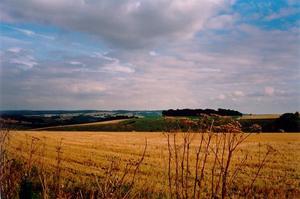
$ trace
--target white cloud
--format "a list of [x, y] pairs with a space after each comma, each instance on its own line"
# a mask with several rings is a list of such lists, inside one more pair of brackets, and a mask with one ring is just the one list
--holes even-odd
[[12, 47], [14, 48], [10, 48], [6, 51], [13, 53], [17, 53], [21, 52], [22, 48], [16, 47]]
[[25, 70], [30, 69], [37, 65], [38, 64], [33, 56], [29, 55], [23, 55], [25, 56], [21, 56], [16, 58], [12, 58], [10, 61], [11, 64], [16, 64], [20, 66], [21, 68]]
[[101, 71], [105, 72], [120, 73], [134, 73], [135, 71], [134, 67], [132, 64], [128, 63], [120, 63], [122, 62], [118, 59], [114, 57], [108, 56], [107, 53], [95, 52], [91, 55], [92, 58], [96, 58], [100, 60], [105, 61], [105, 63], [103, 63], [103, 66], [99, 66], [100, 70]]
[[280, 12], [274, 13], [270, 15], [265, 18], [267, 20], [273, 20], [285, 17], [299, 13], [299, 10], [296, 8], [284, 8], [279, 11]]
[[13, 28], [16, 30], [28, 36], [32, 36], [35, 35], [35, 32], [34, 32], [30, 30], [18, 28]]
[[50, 40], [54, 40], [55, 38], [55, 37], [43, 34], [40, 34], [35, 32], [31, 30], [21, 28], [17, 28], [9, 26], [6, 26], [20, 32], [26, 35], [26, 36], [33, 37], [39, 37]]
[[274, 94], [275, 90], [273, 87], [268, 86], [264, 88], [264, 91], [266, 95], [271, 96]]
[[127, 7], [127, 11], [128, 13], [132, 12], [136, 12], [141, 6], [141, 2], [139, 1], [135, 1], [137, 2], [132, 2], [128, 3]]
[[103, 59], [111, 62], [119, 62], [119, 61], [118, 59], [105, 55], [108, 53], [97, 52], [93, 52], [91, 56], [92, 57]]
[[82, 63], [78, 61], [69, 61], [69, 64], [74, 65], [82, 65]]
[[244, 92], [240, 91], [234, 91], [233, 94], [235, 97], [244, 97], [245, 96]]
[[232, 28], [233, 25], [237, 18], [237, 16], [231, 15], [224, 15], [226, 14], [222, 15], [216, 16], [210, 19], [205, 23], [205, 27], [211, 29], [227, 29]]
[[226, 97], [224, 94], [220, 94], [218, 97], [219, 100], [223, 100], [227, 98]]
[[82, 81], [82, 82], [67, 84], [66, 88], [64, 89], [67, 91], [69, 91], [75, 94], [95, 94], [100, 92], [100, 93], [106, 90], [105, 87], [106, 86], [100, 85], [102, 84], [98, 82], [86, 81]]
[[157, 56], [159, 54], [155, 51], [151, 51], [150, 50], [149, 55], [153, 56]]
[[116, 73], [114, 72], [127, 73], [133, 73], [136, 71], [132, 68], [127, 66], [124, 66], [116, 64], [110, 64], [112, 65], [108, 65], [102, 68], [104, 69], [104, 70], [109, 72], [113, 72]]
[[199, 72], [208, 73], [216, 73], [221, 72], [221, 69], [213, 68], [207, 68], [203, 67], [205, 68], [201, 68], [200, 67]]

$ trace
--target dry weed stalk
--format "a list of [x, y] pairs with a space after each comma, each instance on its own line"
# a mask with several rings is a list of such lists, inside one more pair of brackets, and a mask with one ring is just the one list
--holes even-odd
[[145, 158], [148, 144], [146, 138], [144, 149], [139, 159], [137, 160], [132, 159], [128, 160], [124, 168], [122, 168], [122, 162], [120, 158], [115, 157], [111, 157], [110, 164], [106, 167], [103, 168], [104, 172], [104, 176], [100, 182], [99, 177], [95, 176], [97, 187], [99, 192], [97, 197], [102, 198], [131, 198], [138, 193], [133, 193], [133, 189], [135, 184], [136, 178], [142, 164]]
[[[164, 133], [167, 139], [168, 155], [168, 182], [169, 198], [222, 198], [231, 197], [234, 193], [230, 191], [234, 184], [242, 169], [246, 164], [248, 153], [234, 165], [233, 161], [238, 152], [238, 147], [252, 134], [242, 132], [240, 124], [236, 121], [218, 116], [210, 117], [205, 115], [198, 121], [198, 133], [190, 131], [178, 133], [178, 130], [169, 130]], [[257, 170], [253, 176], [247, 190], [242, 195], [249, 197], [253, 188], [254, 184], [266, 162], [267, 158], [272, 154], [272, 150], [268, 149], [264, 157], [258, 164]], [[200, 139], [198, 143], [195, 147], [195, 152], [191, 151], [191, 143], [194, 138], [197, 133]], [[190, 160], [195, 160], [194, 168], [190, 167]], [[195, 124], [193, 121], [183, 120], [182, 122]], [[183, 136], [182, 140], [178, 139], [179, 135]], [[194, 171], [192, 176], [192, 169]]]
[[11, 197], [11, 195], [8, 190], [9, 188], [12, 184], [12, 179], [9, 179], [9, 173], [10, 163], [7, 157], [7, 148], [6, 146], [9, 139], [9, 129], [5, 128], [4, 124], [1, 124], [0, 129], [0, 198], [7, 198]]
[[50, 193], [48, 182], [50, 177], [51, 176], [47, 175], [45, 162], [46, 148], [46, 139], [45, 136], [42, 145], [42, 147], [39, 155], [40, 157], [39, 164], [39, 168], [38, 175], [42, 188], [42, 198], [44, 199], [48, 199], [49, 197], [49, 191]]
[[28, 148], [28, 152], [29, 156], [27, 161], [25, 162], [27, 163], [26, 174], [28, 177], [30, 174], [30, 172], [34, 164], [36, 164], [36, 160], [34, 159], [38, 152], [40, 148], [40, 142], [39, 144], [40, 139], [36, 137], [32, 136], [31, 139], [31, 141]]
[[56, 154], [57, 152], [56, 160], [55, 177], [54, 181], [55, 183], [55, 192], [56, 198], [62, 198], [62, 194], [61, 187], [62, 187], [61, 182], [61, 175], [62, 169], [61, 165], [62, 161], [62, 153], [63, 155], [62, 147], [62, 143], [63, 139], [61, 137], [61, 139], [57, 146], [56, 147]]
[[1, 168], [0, 176], [0, 180], [2, 180], [3, 176], [3, 172], [6, 165], [5, 164], [7, 161], [7, 148], [6, 146], [9, 139], [9, 129], [5, 128], [2, 123], [0, 127], [0, 170]]

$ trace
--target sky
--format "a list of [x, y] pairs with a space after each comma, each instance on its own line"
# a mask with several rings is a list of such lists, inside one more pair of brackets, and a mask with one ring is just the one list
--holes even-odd
[[0, 0], [0, 110], [84, 109], [111, 110], [118, 109], [141, 110], [157, 110], [173, 108], [230, 108], [246, 113], [279, 113], [300, 111], [300, 2], [295, 0], [137, 0]]

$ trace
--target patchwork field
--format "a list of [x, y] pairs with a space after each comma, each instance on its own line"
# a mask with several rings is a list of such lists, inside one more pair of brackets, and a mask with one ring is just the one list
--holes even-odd
[[[151, 193], [151, 197], [155, 198], [167, 195], [168, 187], [168, 168], [169, 164], [168, 153], [168, 143], [167, 136], [160, 132], [147, 133], [123, 132], [80, 132], [38, 131], [16, 131], [11, 133], [9, 144], [10, 155], [19, 158], [25, 159], [32, 158], [33, 163], [40, 163], [41, 159], [49, 171], [55, 171], [57, 162], [57, 152], [60, 141], [61, 143], [61, 173], [65, 183], [72, 181], [82, 186], [92, 187], [97, 176], [105, 175], [105, 167], [111, 163], [113, 159], [118, 160], [120, 165], [120, 173], [125, 166], [125, 162], [132, 160], [138, 160], [142, 155], [147, 139], [147, 146], [145, 156], [135, 182], [134, 190], [146, 190]], [[236, 189], [240, 190], [246, 188], [247, 184], [252, 182], [252, 176], [257, 175], [257, 179], [254, 184], [255, 188], [258, 192], [263, 192], [275, 198], [280, 195], [295, 198], [300, 197], [300, 133], [264, 133], [262, 134], [254, 134], [247, 138], [239, 147], [233, 159], [233, 163], [230, 169], [230, 175], [234, 177]], [[191, 141], [189, 159], [190, 169], [186, 172], [190, 172], [189, 181], [191, 187], [193, 184], [193, 176], [195, 171], [196, 149], [200, 141], [200, 134], [191, 134]], [[184, 137], [184, 133], [178, 133], [175, 141], [178, 148], [178, 154], [181, 154]], [[214, 160], [212, 156], [208, 156], [208, 165], [205, 171], [205, 176], [210, 176], [211, 166]], [[30, 153], [32, 142], [36, 148], [36, 152], [31, 157]], [[175, 173], [176, 163], [172, 162], [174, 155], [171, 160], [171, 172]], [[259, 168], [259, 164], [265, 157], [266, 161], [259, 173], [257, 172]], [[270, 147], [272, 150], [266, 158], [265, 154]], [[239, 171], [237, 176], [232, 175], [235, 171]], [[207, 178], [208, 182], [203, 184], [207, 187], [210, 182]], [[211, 141], [215, 143], [216, 139]]]
[[47, 127], [32, 129], [33, 130], [49, 130], [57, 128], [69, 128], [76, 127], [74, 128], [78, 127], [91, 126], [95, 126], [109, 124], [116, 124], [127, 120], [129, 119], [120, 119], [118, 120], [112, 120], [106, 121], [94, 122], [79, 124], [63, 125]]

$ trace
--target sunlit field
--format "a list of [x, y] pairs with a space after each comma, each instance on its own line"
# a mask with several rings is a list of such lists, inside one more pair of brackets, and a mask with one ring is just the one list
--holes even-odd
[[[123, 132], [64, 132], [54, 131], [50, 132], [44, 131], [13, 131], [9, 141], [9, 154], [17, 159], [22, 159], [26, 160], [31, 159], [32, 165], [42, 165], [47, 168], [47, 171], [55, 172], [57, 168], [57, 158], [59, 149], [61, 161], [60, 166], [63, 186], [67, 187], [70, 182], [76, 182], [74, 186], [85, 186], [86, 189], [92, 189], [98, 177], [105, 175], [106, 169], [112, 162], [117, 161], [119, 165], [118, 175], [122, 176], [122, 173], [128, 161], [139, 160], [145, 150], [145, 157], [141, 165], [135, 181], [134, 189], [136, 193], [146, 193], [145, 197], [153, 198], [164, 197], [168, 197], [169, 187], [168, 180], [169, 152], [167, 135], [160, 132], [147, 133]], [[300, 197], [300, 133], [264, 133], [250, 135], [239, 147], [233, 158], [233, 162], [230, 169], [230, 180], [234, 181], [232, 186], [236, 194], [240, 191], [245, 190], [252, 181], [252, 178], [256, 177], [253, 187], [260, 197], [265, 196], [272, 198], [282, 197], [295, 198]], [[201, 134], [190, 134], [191, 145], [188, 164], [178, 165], [179, 178], [187, 175], [182, 172], [188, 172], [187, 187], [183, 186], [190, 196], [192, 193], [192, 188], [194, 185], [193, 175], [194, 177], [196, 157], [195, 154], [200, 141]], [[212, 151], [208, 151], [207, 165], [205, 169], [205, 180], [203, 186], [204, 187], [210, 187], [211, 182], [210, 178], [214, 159], [211, 155]], [[175, 142], [178, 149], [178, 158], [182, 157], [181, 153], [184, 139], [184, 133], [177, 133]], [[175, 177], [176, 162], [174, 162], [174, 156], [171, 157], [171, 172]], [[215, 145], [217, 139], [212, 139], [212, 150]], [[259, 168], [262, 161], [263, 162], [262, 169]], [[188, 170], [182, 168], [182, 166], [188, 167]], [[269, 149], [269, 155], [265, 155]], [[147, 141], [146, 150], [144, 149]], [[237, 175], [233, 174], [237, 171]], [[211, 192], [208, 188], [207, 192]], [[180, 193], [184, 191], [180, 189]]]

